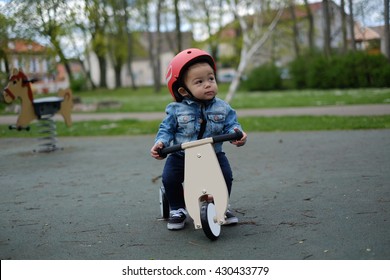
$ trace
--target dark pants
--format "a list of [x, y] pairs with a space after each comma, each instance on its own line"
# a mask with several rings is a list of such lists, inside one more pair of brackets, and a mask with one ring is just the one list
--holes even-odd
[[[184, 180], [184, 155], [181, 153], [176, 153], [170, 155], [167, 159], [163, 172], [162, 176], [162, 180], [169, 203], [171, 210], [176, 210], [180, 208], [185, 208], [183, 186], [182, 184]], [[224, 152], [216, 153], [227, 187], [229, 195], [230, 196], [232, 184], [233, 179], [232, 172], [229, 162]], [[199, 176], [203, 176], [200, 173]]]

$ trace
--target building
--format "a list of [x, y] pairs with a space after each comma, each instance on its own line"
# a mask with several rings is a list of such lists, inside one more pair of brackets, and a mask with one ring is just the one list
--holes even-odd
[[385, 26], [383, 25], [381, 26], [375, 26], [364, 28], [364, 33], [361, 39], [361, 43], [365, 42], [364, 47], [368, 48], [368, 51], [375, 53], [380, 53], [385, 54], [385, 38], [384, 34]]
[[[148, 56], [142, 55], [144, 56], [135, 56], [132, 62], [132, 66], [136, 86], [151, 86], [154, 84], [153, 77], [153, 69]], [[174, 32], [167, 32], [165, 33], [160, 33], [161, 47], [160, 46], [161, 51], [159, 55], [161, 67], [161, 75], [160, 80], [163, 85], [165, 82], [165, 70], [171, 59], [174, 57], [175, 53], [172, 46], [176, 46], [176, 37]], [[100, 75], [98, 59], [95, 53], [91, 52], [88, 57], [86, 68], [90, 70], [92, 81], [97, 85], [100, 83]], [[107, 71], [106, 75], [108, 88], [115, 88], [115, 74], [110, 57], [107, 54]], [[121, 82], [123, 87], [131, 87], [131, 77], [127, 65], [123, 65], [121, 72]], [[184, 32], [182, 35], [182, 42], [183, 48], [188, 48], [192, 46], [193, 38], [191, 32]], [[139, 43], [144, 50], [149, 50], [148, 33], [144, 32], [139, 35]], [[152, 33], [152, 38], [156, 45], [157, 39], [157, 33]]]

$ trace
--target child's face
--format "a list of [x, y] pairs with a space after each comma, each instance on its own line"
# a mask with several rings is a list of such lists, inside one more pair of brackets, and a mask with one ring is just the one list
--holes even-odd
[[[184, 81], [186, 85], [195, 98], [202, 100], [212, 100], [217, 94], [218, 88], [214, 72], [211, 66], [207, 63], [197, 63], [188, 68], [187, 72], [185, 76]], [[184, 96], [188, 96], [188, 94], [183, 87], [178, 90]]]

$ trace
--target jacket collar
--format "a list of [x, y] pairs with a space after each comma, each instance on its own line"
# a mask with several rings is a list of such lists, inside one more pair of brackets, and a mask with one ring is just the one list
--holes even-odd
[[214, 103], [216, 98], [215, 97], [211, 100], [205, 101], [201, 101], [195, 100], [189, 97], [184, 97], [182, 102], [184, 102], [188, 104], [189, 105], [196, 103], [194, 104], [204, 104], [206, 108], [208, 105], [209, 107], [209, 105]]

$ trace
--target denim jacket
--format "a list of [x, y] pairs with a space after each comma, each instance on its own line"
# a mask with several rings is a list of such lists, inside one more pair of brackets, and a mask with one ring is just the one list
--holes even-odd
[[[194, 101], [188, 98], [184, 98], [183, 102], [174, 102], [169, 104], [166, 108], [166, 116], [160, 125], [155, 139], [155, 143], [162, 142], [166, 148], [172, 143], [173, 145], [187, 142], [197, 140], [203, 119], [206, 118], [206, 128], [202, 138], [205, 138], [228, 133], [233, 133], [235, 128], [242, 130], [241, 126], [238, 122], [235, 110], [227, 103], [219, 98], [215, 98], [205, 104]], [[222, 152], [222, 143], [217, 143], [213, 145], [216, 152]]]

